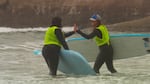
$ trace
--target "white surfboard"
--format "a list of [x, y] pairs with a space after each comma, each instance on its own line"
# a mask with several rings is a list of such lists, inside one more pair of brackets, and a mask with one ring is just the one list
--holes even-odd
[[[146, 37], [146, 38], [150, 37], [150, 34], [140, 34], [142, 33], [138, 34], [136, 33], [134, 34], [115, 34], [111, 35], [111, 42], [114, 49], [114, 59], [121, 59], [133, 57], [142, 56], [146, 54], [147, 54], [146, 48], [145, 47], [145, 41], [142, 39]], [[71, 38], [67, 39], [70, 49], [74, 50], [80, 53], [84, 56], [85, 56], [86, 59], [88, 59], [88, 61], [95, 61], [97, 55], [99, 51], [99, 50], [94, 41], [92, 40], [86, 40], [85, 38], [81, 37], [74, 37], [76, 38]]]

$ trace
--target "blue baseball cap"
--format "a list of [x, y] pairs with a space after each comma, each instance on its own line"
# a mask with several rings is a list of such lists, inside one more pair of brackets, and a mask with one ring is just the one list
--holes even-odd
[[101, 20], [101, 16], [99, 14], [95, 14], [91, 16], [90, 19], [92, 21], [100, 21]]

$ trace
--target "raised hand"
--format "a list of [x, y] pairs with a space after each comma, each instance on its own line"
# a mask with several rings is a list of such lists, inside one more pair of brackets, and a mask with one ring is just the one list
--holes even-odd
[[77, 24], [74, 24], [74, 32], [77, 32], [78, 31], [78, 27]]

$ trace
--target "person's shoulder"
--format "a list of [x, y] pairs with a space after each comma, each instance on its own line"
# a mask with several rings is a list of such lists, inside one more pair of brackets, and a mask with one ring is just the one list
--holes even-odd
[[102, 24], [98, 26], [100, 27], [98, 28], [103, 28], [101, 29], [106, 28], [107, 28], [107, 26], [103, 24]]
[[101, 25], [98, 26], [100, 27], [106, 27], [106, 25], [105, 24], [101, 24]]
[[96, 33], [101, 33], [101, 31], [97, 28], [93, 31]]
[[61, 29], [57, 28], [56, 30], [55, 28], [55, 33], [59, 34], [62, 33]]
[[56, 31], [61, 32], [61, 29], [57, 28], [57, 29], [54, 30]]

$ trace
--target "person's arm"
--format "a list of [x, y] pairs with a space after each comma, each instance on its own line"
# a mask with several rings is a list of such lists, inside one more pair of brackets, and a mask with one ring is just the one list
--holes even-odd
[[55, 32], [56, 35], [61, 44], [63, 45], [64, 49], [69, 50], [69, 48], [67, 44], [63, 35], [63, 34], [60, 29], [56, 29]]
[[101, 31], [100, 31], [97, 29], [95, 30], [91, 33], [88, 35], [79, 30], [76, 32], [78, 33], [82, 36], [87, 39], [91, 39], [95, 37], [95, 36], [99, 36], [97, 37], [102, 38], [102, 34]]
[[74, 34], [76, 32], [73, 31], [71, 32], [69, 32], [64, 34], [66, 38], [67, 37], [68, 37]]

